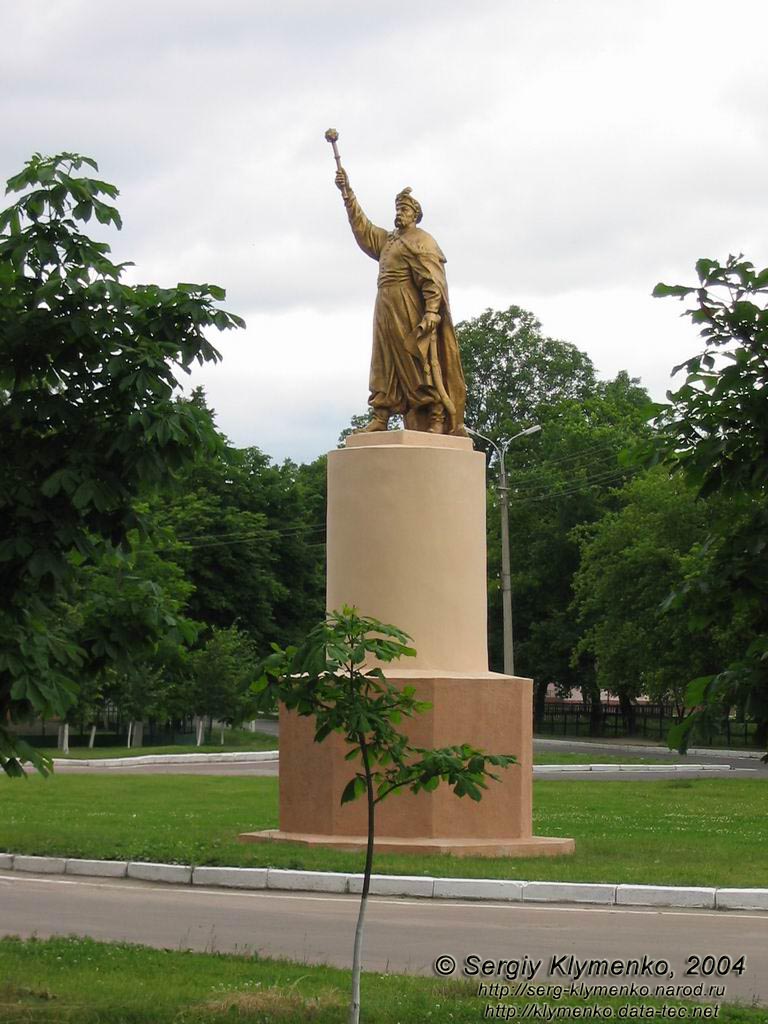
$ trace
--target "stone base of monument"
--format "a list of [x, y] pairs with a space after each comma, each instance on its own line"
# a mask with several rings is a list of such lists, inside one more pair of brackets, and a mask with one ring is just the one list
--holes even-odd
[[[573, 839], [540, 837], [531, 835], [532, 775], [531, 680], [492, 673], [436, 673], [428, 675], [422, 670], [388, 666], [386, 675], [393, 684], [415, 686], [417, 699], [428, 701], [433, 709], [402, 724], [412, 746], [427, 748], [452, 746], [467, 743], [489, 752], [515, 755], [517, 764], [497, 771], [499, 781], [489, 780], [481, 802], [456, 797], [446, 784], [431, 793], [398, 792], [376, 807], [376, 848], [379, 852], [448, 853], [460, 856], [552, 856], [574, 852]], [[333, 735], [319, 744], [313, 742], [313, 720], [280, 710], [280, 829], [241, 834], [240, 839], [247, 842], [275, 841], [327, 846], [339, 849], [363, 849], [366, 843], [367, 807], [364, 797], [341, 805], [342, 790], [361, 765], [344, 759], [348, 749], [341, 736]]]
[[[575, 851], [575, 841], [569, 838], [543, 837], [532, 837], [525, 839], [499, 839], [495, 840], [419, 838], [376, 837], [374, 843], [375, 853], [425, 854], [429, 855], [448, 854], [458, 857], [504, 857], [517, 858], [565, 855]], [[318, 846], [345, 851], [365, 851], [367, 844], [367, 836], [317, 835], [298, 833], [287, 833], [277, 829], [250, 833], [242, 833], [238, 839], [243, 842], [273, 842], [292, 843], [310, 847]]]
[[[401, 723], [413, 746], [427, 749], [467, 743], [489, 753], [515, 755], [518, 764], [498, 771], [499, 781], [489, 780], [480, 802], [457, 797], [445, 783], [429, 793], [397, 792], [376, 807], [376, 845], [379, 850], [497, 856], [534, 856], [572, 853], [574, 840], [532, 836], [532, 737], [531, 680], [487, 672], [486, 485], [485, 457], [465, 438], [407, 430], [351, 435], [344, 447], [328, 455], [327, 569], [327, 609], [354, 604], [360, 613], [399, 627], [411, 635], [418, 655], [383, 667], [387, 678], [396, 685], [414, 685], [418, 699], [430, 702], [432, 710]], [[334, 734], [316, 745], [312, 720], [280, 710], [280, 829], [242, 834], [241, 840], [294, 842], [346, 849], [365, 846], [367, 811], [364, 797], [341, 806], [342, 791], [359, 766], [346, 760], [344, 738]]]

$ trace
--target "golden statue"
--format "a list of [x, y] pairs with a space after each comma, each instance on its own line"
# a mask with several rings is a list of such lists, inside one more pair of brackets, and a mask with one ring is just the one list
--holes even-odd
[[325, 137], [332, 144], [337, 166], [335, 182], [342, 195], [354, 237], [363, 252], [379, 262], [378, 290], [374, 313], [369, 405], [373, 416], [363, 431], [386, 431], [391, 415], [401, 412], [407, 429], [465, 436], [464, 419], [466, 388], [456, 336], [451, 318], [444, 266], [446, 259], [433, 237], [418, 226], [422, 218], [422, 207], [407, 187], [395, 197], [395, 231], [376, 226], [366, 217], [352, 191], [336, 147], [338, 132], [329, 128]]

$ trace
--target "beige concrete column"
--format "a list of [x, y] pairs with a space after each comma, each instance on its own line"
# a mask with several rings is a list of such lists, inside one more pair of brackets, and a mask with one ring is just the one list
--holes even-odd
[[331, 452], [328, 457], [327, 610], [354, 604], [360, 612], [403, 629], [413, 637], [417, 658], [408, 660], [408, 668], [485, 672], [488, 668], [485, 508], [485, 457], [473, 450], [471, 440], [410, 430], [351, 435], [346, 448]]

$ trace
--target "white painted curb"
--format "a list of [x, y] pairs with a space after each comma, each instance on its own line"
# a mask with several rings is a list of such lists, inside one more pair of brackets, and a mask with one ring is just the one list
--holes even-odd
[[614, 905], [616, 901], [616, 885], [596, 883], [570, 883], [542, 881], [534, 881], [524, 883], [522, 897], [524, 902], [573, 902]]
[[99, 767], [115, 767], [133, 765], [179, 764], [242, 762], [271, 761], [279, 760], [279, 750], [247, 752], [243, 751], [219, 753], [142, 755], [133, 757], [80, 759], [60, 758], [53, 758], [54, 766]]
[[[716, 905], [715, 898], [717, 890], [713, 888], [703, 887], [678, 887], [619, 884], [616, 890], [616, 905], [675, 906], [684, 907], [714, 909]], [[669, 903], [674, 898], [674, 904]]]
[[192, 870], [191, 866], [165, 864], [146, 862], [128, 862], [127, 877], [144, 880], [182, 884], [191, 884], [192, 878]]
[[716, 908], [726, 910], [768, 910], [768, 889], [753, 889], [721, 888], [716, 891]]
[[[372, 875], [370, 891], [372, 895], [503, 902], [556, 903], [581, 903], [597, 905], [642, 906], [768, 911], [768, 889], [752, 889], [529, 881], [498, 879], [438, 878], [422, 876]], [[194, 867], [186, 865], [47, 857], [0, 853], [0, 870], [105, 877], [125, 877], [165, 883], [260, 890], [360, 894], [363, 876], [356, 873], [317, 872], [268, 868]]]
[[503, 902], [508, 901], [520, 902], [523, 898], [523, 889], [527, 883], [523, 881], [507, 880], [456, 878], [434, 878], [433, 898], [482, 900]]
[[127, 877], [128, 861], [112, 861], [88, 859], [71, 858], [66, 860], [65, 873], [74, 875], [104, 877]]
[[268, 868], [235, 868], [206, 866], [194, 868], [192, 874], [192, 884], [219, 887], [253, 889], [265, 889], [267, 886]]
[[[372, 874], [370, 884], [370, 895], [384, 895], [432, 898], [434, 894], [434, 878], [426, 876], [393, 876]], [[348, 892], [352, 894], [361, 894], [364, 876], [360, 874], [353, 874], [348, 876]]]
[[348, 889], [348, 881], [350, 876], [342, 873], [289, 870], [268, 868], [267, 888], [279, 890], [298, 891], [315, 891], [337, 893], [346, 893]]
[[65, 870], [66, 858], [29, 855], [14, 855], [13, 860], [13, 870], [18, 871], [51, 874], [63, 874]]

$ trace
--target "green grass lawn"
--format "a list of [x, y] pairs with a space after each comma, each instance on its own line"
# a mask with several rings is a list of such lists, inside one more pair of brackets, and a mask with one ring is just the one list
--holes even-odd
[[134, 757], [158, 754], [214, 753], [248, 751], [274, 750], [278, 748], [278, 737], [263, 733], [251, 733], [249, 738], [234, 743], [230, 742], [223, 744], [213, 743], [200, 746], [190, 745], [145, 746], [133, 748], [119, 747], [97, 747], [92, 749], [87, 747], [71, 747], [68, 755], [56, 750], [45, 751], [55, 758], [70, 759], [96, 759], [126, 757]]
[[[24, 942], [0, 939], [0, 1019], [7, 1024], [215, 1024], [236, 1021], [264, 1024], [335, 1024], [346, 1019], [350, 985], [349, 971], [229, 955], [154, 950], [139, 946], [105, 944], [83, 939], [58, 939]], [[409, 976], [366, 973], [362, 981], [361, 1018], [368, 1024], [423, 1024], [428, 1021], [473, 1024], [482, 1019], [488, 999], [477, 995], [477, 984]], [[765, 1024], [767, 1010], [725, 1005], [721, 1007], [717, 1019], [723, 1024]], [[613, 1007], [616, 1020], [619, 1007], [629, 1005], [659, 1006], [663, 1001], [597, 998], [596, 1004]], [[554, 1002], [537, 998], [538, 1004], [590, 1006], [591, 1001], [565, 999]], [[504, 1004], [521, 1006], [525, 1001], [506, 998]], [[666, 1005], [693, 1005], [665, 999]]]
[[[577, 840], [577, 853], [564, 858], [496, 859], [377, 854], [375, 871], [393, 873], [551, 880], [768, 887], [768, 783], [758, 779], [681, 779], [644, 782], [535, 781], [534, 785], [534, 832], [539, 835], [570, 836]], [[239, 832], [277, 827], [277, 779], [235, 776], [109, 776], [88, 774], [0, 781], [0, 849], [22, 853], [186, 863], [361, 871], [364, 862], [361, 854], [280, 844], [240, 844], [235, 839]]]

